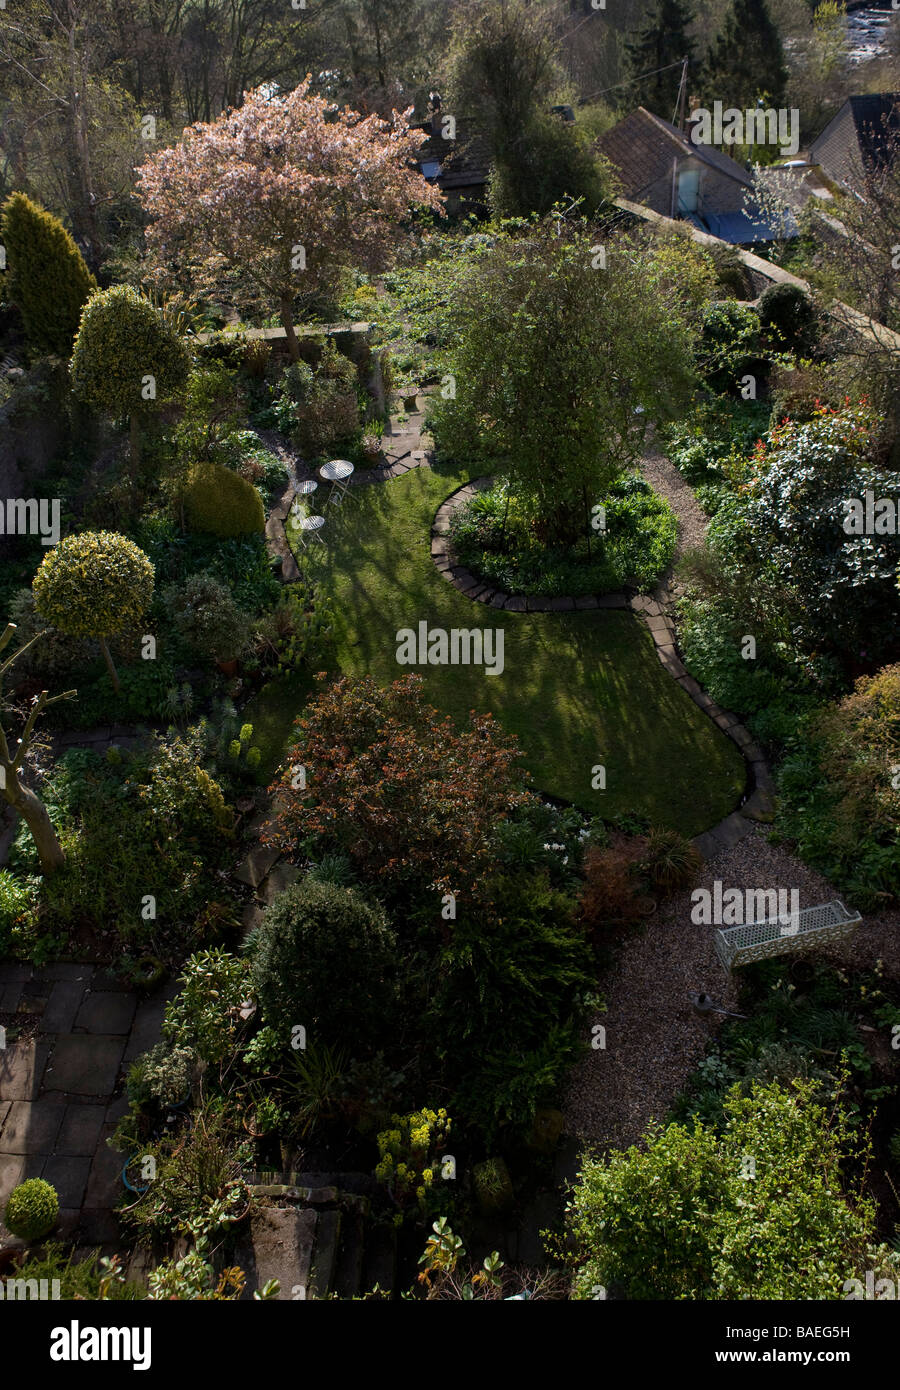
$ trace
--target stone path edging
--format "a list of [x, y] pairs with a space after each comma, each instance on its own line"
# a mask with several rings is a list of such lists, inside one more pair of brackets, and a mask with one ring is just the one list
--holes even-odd
[[704, 859], [710, 859], [747, 837], [759, 822], [770, 821], [774, 815], [774, 780], [760, 748], [735, 714], [721, 709], [689, 673], [678, 655], [674, 625], [658, 599], [640, 595], [630, 598], [623, 592], [600, 596], [542, 598], [510, 594], [483, 581], [457, 563], [448, 532], [453, 511], [492, 484], [492, 478], [481, 477], [455, 490], [438, 508], [431, 527], [431, 558], [440, 574], [467, 598], [494, 608], [514, 612], [553, 612], [604, 609], [629, 610], [643, 617], [653, 639], [659, 662], [698, 706], [738, 747], [746, 763], [750, 789], [741, 807], [692, 841]]

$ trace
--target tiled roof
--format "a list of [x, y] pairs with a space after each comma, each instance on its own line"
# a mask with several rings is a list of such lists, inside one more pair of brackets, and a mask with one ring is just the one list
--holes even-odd
[[673, 158], [692, 156], [746, 187], [752, 187], [752, 179], [738, 163], [718, 148], [707, 144], [695, 144], [673, 125], [640, 106], [600, 138], [598, 147], [618, 169], [624, 185], [623, 195], [635, 201], [641, 201], [641, 196], [661, 179], [671, 174]]
[[419, 164], [437, 162], [442, 168], [438, 178], [439, 186], [443, 189], [478, 186], [487, 182], [490, 159], [490, 151], [483, 137], [463, 123], [459, 121], [456, 141], [444, 140], [440, 134], [430, 134], [417, 153]]
[[850, 97], [810, 147], [810, 160], [821, 167], [834, 182], [864, 192], [866, 175], [883, 167], [887, 160], [890, 135], [896, 137], [900, 131], [897, 105], [900, 100], [900, 93], [882, 93]]

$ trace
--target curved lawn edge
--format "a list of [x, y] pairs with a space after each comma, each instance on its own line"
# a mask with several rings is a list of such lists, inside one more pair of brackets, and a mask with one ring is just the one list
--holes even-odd
[[449, 535], [450, 520], [455, 510], [491, 484], [491, 478], [482, 476], [456, 489], [438, 506], [431, 527], [431, 558], [443, 578], [471, 601], [514, 612], [555, 612], [598, 609], [628, 610], [643, 618], [650, 633], [659, 662], [702, 711], [736, 744], [746, 764], [748, 781], [745, 797], [739, 808], [691, 841], [705, 859], [710, 859], [745, 839], [760, 822], [770, 821], [774, 815], [774, 781], [761, 749], [736, 715], [722, 709], [689, 673], [678, 655], [674, 625], [659, 601], [641, 594], [630, 598], [624, 591], [600, 596], [542, 598], [510, 594], [487, 583], [456, 562]]

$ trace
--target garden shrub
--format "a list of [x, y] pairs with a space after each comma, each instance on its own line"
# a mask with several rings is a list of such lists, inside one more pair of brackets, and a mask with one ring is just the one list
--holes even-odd
[[176, 631], [189, 647], [207, 659], [230, 660], [241, 656], [250, 641], [251, 619], [236, 603], [228, 587], [208, 571], [192, 574], [182, 586], [170, 586], [162, 593], [162, 600], [173, 620]]
[[591, 846], [584, 856], [584, 882], [579, 902], [581, 918], [586, 928], [600, 944], [606, 933], [613, 933], [635, 925], [647, 916], [654, 903], [643, 894], [635, 869], [642, 847], [639, 841], [620, 841], [609, 846]]
[[[877, 1243], [875, 1210], [859, 1179], [850, 1179], [848, 1164], [860, 1157], [842, 1110], [812, 1101], [813, 1082], [795, 1082], [791, 1088], [753, 1083], [748, 1097], [733, 1090], [725, 1104], [726, 1126], [720, 1135], [697, 1122], [692, 1130], [679, 1125], [651, 1126], [644, 1146], [585, 1161], [568, 1211], [570, 1235], [580, 1253], [575, 1292], [581, 1298], [594, 1298], [598, 1285], [628, 1299], [841, 1299], [848, 1279], [872, 1268], [898, 1279], [900, 1261]], [[755, 1160], [752, 1183], [746, 1177], [746, 1156]]]
[[750, 967], [742, 979], [740, 1004], [744, 1016], [727, 1020], [672, 1108], [672, 1118], [684, 1122], [698, 1118], [719, 1131], [725, 1126], [724, 1104], [736, 1083], [744, 1095], [750, 1095], [752, 1081], [777, 1081], [785, 1086], [797, 1078], [813, 1082], [812, 1099], [825, 1105], [842, 1096], [851, 1126], [869, 1126], [873, 1118], [868, 1103], [876, 1104], [884, 1093], [876, 1086], [869, 1098], [866, 1091], [876, 1076], [871, 1057], [857, 1029], [860, 1016], [887, 1027], [894, 1020], [881, 1015], [886, 999], [877, 976], [858, 982], [820, 962], [813, 963], [799, 988], [790, 961], [775, 960]]
[[766, 402], [735, 400], [726, 397], [699, 403], [679, 421], [665, 427], [663, 433], [669, 458], [698, 493], [703, 506], [713, 511], [707, 504], [709, 487], [732, 487], [741, 483], [747, 470], [746, 460], [769, 424], [769, 406]]
[[164, 1107], [181, 1103], [190, 1093], [198, 1058], [192, 1050], [159, 1042], [132, 1063], [127, 1076], [127, 1091], [129, 1100], [142, 1106], [152, 1103]]
[[441, 1159], [453, 1126], [446, 1109], [433, 1110], [425, 1108], [405, 1115], [394, 1114], [391, 1118], [391, 1128], [379, 1133], [376, 1141], [380, 1158], [375, 1170], [376, 1178], [390, 1185], [394, 1200], [402, 1207], [415, 1197], [424, 1212], [431, 1205], [429, 1199], [436, 1195], [433, 1190], [441, 1179]]
[[455, 1087], [454, 1113], [479, 1128], [489, 1148], [506, 1127], [523, 1138], [529, 1131], [537, 1105], [554, 1100], [564, 1076], [577, 1052], [581, 1013], [592, 983], [591, 958], [582, 929], [574, 922], [574, 900], [551, 888], [546, 874], [492, 879], [479, 909], [468, 910], [453, 923], [452, 935], [436, 963], [425, 1032], [444, 1068], [446, 1083]]
[[147, 556], [130, 540], [116, 532], [99, 531], [67, 536], [47, 554], [35, 576], [32, 586], [37, 614], [68, 635], [103, 637], [134, 629], [146, 613], [153, 595], [154, 569]]
[[265, 514], [261, 497], [255, 486], [237, 473], [221, 464], [197, 464], [192, 470], [184, 498], [185, 513], [191, 530], [226, 538], [237, 537], [262, 532], [265, 528]]
[[894, 664], [872, 677], [859, 678], [852, 693], [807, 719], [779, 771], [780, 812], [778, 830], [796, 843], [799, 854], [847, 892], [860, 908], [871, 908], [900, 899], [900, 794], [895, 773], [900, 766], [900, 666]]
[[[900, 476], [880, 463], [881, 418], [866, 406], [848, 404], [839, 410], [821, 406], [808, 423], [787, 422], [771, 431], [767, 441], [757, 446], [751, 477], [739, 504], [748, 539], [762, 568], [768, 566], [778, 574], [786, 590], [798, 596], [795, 638], [809, 650], [828, 650], [856, 660], [864, 647], [869, 661], [887, 659], [895, 646], [900, 607], [896, 578], [900, 555], [900, 534], [857, 535], [846, 530], [847, 499], [864, 499], [868, 490], [878, 499], [900, 495]], [[714, 545], [721, 518], [717, 515], [710, 527], [710, 542]]]
[[169, 1135], [147, 1145], [142, 1157], [153, 1157], [156, 1162], [156, 1176], [138, 1201], [122, 1212], [122, 1222], [142, 1245], [191, 1233], [195, 1223], [215, 1229], [248, 1209], [249, 1194], [241, 1176], [241, 1161], [249, 1156], [246, 1147], [235, 1143], [230, 1118], [222, 1111], [207, 1104], [193, 1114], [191, 1127], [185, 1136]]
[[564, 545], [548, 544], [513, 503], [507, 504], [506, 484], [499, 484], [454, 511], [449, 532], [458, 560], [484, 580], [512, 592], [547, 596], [601, 594], [630, 585], [642, 591], [650, 590], [673, 557], [678, 523], [667, 501], [655, 494], [645, 480], [630, 474], [613, 483], [605, 499], [606, 531], [592, 534], [589, 546], [586, 538]]
[[287, 1041], [294, 1026], [303, 1025], [311, 1038], [330, 1044], [350, 1041], [361, 1046], [376, 1039], [389, 1025], [395, 990], [396, 938], [382, 910], [354, 890], [308, 879], [279, 893], [265, 914], [255, 938], [252, 955], [252, 978], [265, 1023]]
[[592, 147], [585, 133], [551, 113], [533, 112], [508, 155], [495, 158], [490, 171], [488, 199], [492, 214], [496, 219], [526, 217], [531, 213], [546, 214], [561, 200], [582, 199], [581, 210], [586, 216], [593, 218], [612, 191], [611, 167]]
[[27, 1241], [37, 1240], [50, 1232], [57, 1223], [59, 1212], [59, 1205], [56, 1191], [52, 1185], [39, 1178], [33, 1178], [25, 1181], [14, 1188], [7, 1202], [4, 1214], [4, 1223], [12, 1234]]
[[845, 403], [845, 393], [839, 381], [833, 363], [814, 363], [800, 358], [795, 363], [778, 365], [773, 369], [771, 381], [771, 409], [769, 425], [773, 429], [789, 419], [799, 422], [811, 421], [820, 406], [824, 404], [836, 407]]
[[61, 1242], [47, 1242], [39, 1252], [30, 1253], [10, 1277], [37, 1282], [39, 1289], [42, 1280], [47, 1280], [52, 1289], [53, 1280], [59, 1280], [59, 1296], [61, 1300], [106, 1301], [132, 1301], [144, 1298], [144, 1291], [140, 1284], [122, 1279], [110, 1279], [101, 1266], [101, 1255], [98, 1250], [85, 1254], [66, 1247]]
[[196, 953], [189, 958], [179, 979], [180, 991], [167, 1005], [162, 1028], [163, 1035], [172, 1047], [192, 1052], [209, 1065], [220, 1065], [230, 1058], [237, 1048], [239, 1036], [246, 1026], [239, 1013], [247, 997], [249, 983], [247, 962], [217, 946]]
[[3, 867], [0, 871], [0, 956], [18, 956], [27, 950], [35, 917], [40, 880], [35, 876], [24, 878]]
[[818, 336], [818, 327], [816, 311], [807, 294], [798, 286], [787, 283], [769, 285], [760, 298], [758, 308], [759, 321], [764, 333], [772, 340], [772, 345], [779, 350], [807, 354], [815, 347]]
[[[223, 866], [233, 816], [225, 804], [220, 786], [201, 763], [202, 750], [195, 734], [164, 740], [156, 750], [113, 764], [86, 750], [68, 750], [43, 785], [44, 799], [66, 854], [66, 863], [54, 874], [42, 880], [33, 925], [48, 933], [97, 932], [98, 924], [103, 926], [102, 948], [118, 957], [123, 945], [173, 961], [182, 959], [187, 944], [198, 940], [200, 914], [224, 896], [217, 870]], [[21, 826], [11, 851], [11, 864], [18, 874], [37, 872], [37, 857], [30, 838]], [[140, 907], [150, 884], [156, 901], [156, 919], [143, 920]]]
[[272, 409], [277, 428], [295, 440], [299, 448], [312, 455], [317, 455], [354, 436], [359, 429], [359, 409], [357, 389], [357, 371], [352, 362], [341, 354], [331, 339], [327, 339], [316, 369], [303, 362], [295, 362], [285, 369]]
[[[112, 415], [134, 415], [177, 394], [186, 382], [190, 367], [190, 355], [175, 325], [166, 313], [131, 285], [117, 285], [93, 296], [84, 307], [73, 351], [70, 369], [73, 388], [79, 398]], [[150, 401], [144, 394], [147, 374], [153, 375], [155, 393]]]
[[640, 861], [640, 868], [649, 880], [651, 889], [671, 894], [692, 885], [701, 865], [700, 855], [691, 842], [676, 830], [657, 827], [650, 831]]
[[753, 307], [730, 300], [711, 302], [705, 310], [700, 339], [696, 349], [698, 371], [714, 391], [736, 393], [741, 378], [748, 374], [763, 378], [769, 366], [761, 345], [759, 316]]
[[573, 891], [578, 884], [584, 847], [589, 835], [583, 814], [574, 807], [557, 807], [535, 796], [519, 808], [508, 818], [499, 821], [494, 828], [492, 838], [498, 859], [498, 871], [502, 874], [519, 872], [538, 873], [546, 870], [553, 888]]
[[35, 355], [50, 354], [65, 358], [70, 356], [84, 305], [98, 286], [74, 240], [59, 220], [22, 193], [12, 193], [3, 206], [0, 236], [8, 257], [8, 281], [4, 296], [19, 307], [29, 348]]
[[726, 293], [738, 300], [747, 300], [755, 297], [751, 278], [738, 253], [738, 247], [722, 244], [717, 244], [707, 249], [714, 267], [719, 284]]
[[[432, 887], [435, 892], [470, 893], [493, 866], [492, 831], [497, 822], [528, 799], [525, 776], [518, 768], [518, 747], [491, 716], [472, 716], [470, 726], [461, 732], [449, 717], [442, 718], [423, 698], [423, 678], [412, 674], [382, 690], [372, 678], [340, 679], [316, 697], [297, 721], [295, 743], [277, 781], [281, 807], [266, 832], [267, 840], [291, 848], [339, 849], [347, 853], [363, 878], [388, 884], [404, 881]], [[293, 769], [298, 763], [311, 769], [306, 791], [296, 785]], [[368, 789], [365, 798], [359, 797], [359, 787]]]

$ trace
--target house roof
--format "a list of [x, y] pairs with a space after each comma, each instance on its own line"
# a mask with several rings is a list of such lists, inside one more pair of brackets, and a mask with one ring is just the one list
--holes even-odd
[[660, 180], [671, 175], [673, 157], [693, 157], [746, 187], [752, 187], [752, 179], [738, 163], [718, 148], [705, 144], [696, 144], [675, 126], [640, 106], [600, 138], [597, 146], [619, 170], [624, 186], [624, 196], [639, 202], [645, 193]]
[[460, 120], [457, 129], [457, 139], [445, 141], [440, 134], [431, 133], [431, 124], [421, 127], [429, 132], [428, 138], [417, 151], [417, 159], [425, 177], [435, 180], [442, 190], [476, 187], [487, 184], [490, 161], [490, 151], [483, 137]]
[[890, 156], [890, 140], [900, 134], [900, 93], [878, 93], [850, 97], [840, 109], [810, 147], [810, 159], [838, 184], [863, 192], [867, 175], [884, 168]]
[[[772, 225], [766, 218], [764, 214], [757, 209], [754, 213], [744, 211], [716, 214], [707, 212], [695, 224], [721, 239], [736, 245], [744, 245], [769, 242], [778, 239], [782, 233], [780, 228]], [[785, 231], [788, 237], [792, 238], [798, 235], [799, 231], [792, 216], [788, 215], [786, 219]]]

